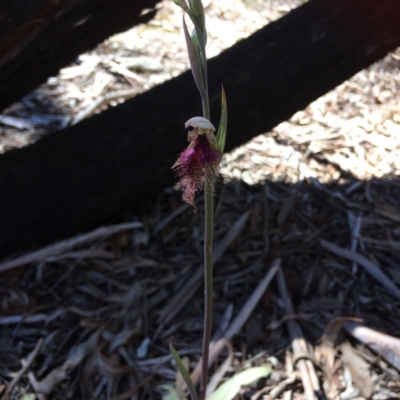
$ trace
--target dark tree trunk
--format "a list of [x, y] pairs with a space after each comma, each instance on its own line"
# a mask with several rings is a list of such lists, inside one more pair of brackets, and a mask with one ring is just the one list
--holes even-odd
[[[195, 89], [190, 72], [174, 79], [101, 114], [42, 140], [27, 148], [10, 152], [0, 157], [0, 253], [4, 254], [33, 245], [39, 245], [95, 227], [121, 211], [135, 200], [145, 197], [173, 184], [173, 177], [170, 169], [178, 153], [188, 145], [183, 125], [186, 120], [201, 113], [200, 99]], [[342, 82], [400, 45], [400, 0], [312, 0], [211, 60], [209, 64], [213, 124], [217, 125], [220, 111], [220, 86], [223, 81], [227, 93], [229, 117], [227, 146], [228, 150], [271, 128]]]
[[136, 24], [145, 22], [154, 16], [154, 11], [140, 17], [141, 11], [146, 8], [152, 8], [159, 0], [21, 0], [2, 0], [0, 4], [0, 110], [35, 88], [49, 77], [56, 74], [60, 68], [71, 62], [80, 54], [94, 47], [112, 34], [126, 30]]

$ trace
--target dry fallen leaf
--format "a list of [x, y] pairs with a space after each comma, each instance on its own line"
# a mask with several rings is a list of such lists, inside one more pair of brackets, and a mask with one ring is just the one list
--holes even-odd
[[316, 346], [315, 351], [315, 355], [325, 375], [325, 388], [328, 398], [336, 398], [342, 389], [340, 380], [336, 372], [340, 365], [335, 362], [336, 354], [335, 346], [340, 330], [345, 322], [354, 319], [348, 318], [336, 318], [327, 325], [322, 336], [320, 345]]
[[356, 353], [354, 349], [349, 342], [345, 342], [341, 344], [340, 348], [342, 355], [342, 360], [346, 365], [349, 369], [352, 377], [353, 383], [359, 390], [363, 397], [369, 399], [372, 395], [374, 391], [374, 384], [369, 370], [370, 366], [365, 360]]
[[89, 348], [92, 344], [92, 338], [84, 342], [77, 346], [71, 348], [68, 359], [60, 366], [54, 369], [41, 381], [37, 381], [35, 387], [35, 391], [40, 393], [49, 394], [59, 382], [65, 379], [70, 371], [78, 366], [82, 361], [88, 352]]

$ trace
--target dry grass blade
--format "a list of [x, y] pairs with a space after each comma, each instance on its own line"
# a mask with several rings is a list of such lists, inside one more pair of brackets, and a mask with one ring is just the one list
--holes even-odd
[[153, 231], [153, 235], [157, 234], [159, 232], [165, 228], [172, 220], [185, 211], [190, 207], [191, 207], [189, 204], [185, 203], [176, 209], [172, 212], [166, 217], [162, 220], [158, 222]]
[[[309, 360], [304, 359], [305, 356], [311, 359], [314, 357], [309, 353], [307, 344], [303, 336], [301, 329], [295, 321], [296, 320], [288, 320], [287, 325], [292, 342], [292, 346], [295, 359], [296, 356], [300, 356], [297, 363], [304, 389], [305, 395], [307, 400], [317, 400], [321, 392], [317, 375], [313, 363]], [[287, 290], [283, 272], [279, 267], [277, 276], [278, 280], [278, 286], [281, 297], [285, 304], [286, 312], [288, 314], [294, 314], [293, 306]]]
[[400, 371], [400, 339], [394, 337], [377, 331], [356, 323], [349, 323], [349, 322], [344, 325], [344, 329], [355, 338], [369, 347], [380, 357]]
[[379, 268], [374, 264], [366, 258], [356, 253], [338, 246], [325, 240], [321, 240], [321, 244], [324, 248], [337, 255], [345, 258], [356, 263], [361, 266], [374, 278], [384, 287], [386, 288], [389, 293], [397, 299], [400, 300], [400, 290]]
[[132, 222], [105, 227], [102, 227], [83, 235], [77, 236], [55, 244], [46, 247], [12, 260], [10, 260], [0, 264], [0, 273], [18, 267], [34, 262], [42, 261], [48, 257], [53, 256], [77, 246], [85, 244], [91, 241], [106, 237], [124, 230], [139, 228], [143, 226], [143, 224], [139, 222]]
[[[180, 292], [178, 292], [165, 308], [160, 316], [158, 321], [161, 326], [171, 321], [174, 316], [178, 314], [181, 309], [194, 294], [201, 282], [200, 281], [204, 274], [204, 267], [200, 266], [196, 271], [191, 278], [185, 285]], [[224, 237], [221, 242], [216, 245], [213, 252], [213, 264], [215, 264], [233, 241], [236, 239], [244, 227], [250, 215], [250, 211], [248, 211], [239, 218]]]
[[224, 340], [226, 348], [227, 348], [228, 352], [228, 356], [218, 369], [214, 373], [210, 378], [209, 383], [208, 381], [206, 396], [207, 397], [212, 393], [214, 392], [218, 385], [221, 380], [232, 364], [234, 358], [232, 346], [230, 344], [227, 340]]

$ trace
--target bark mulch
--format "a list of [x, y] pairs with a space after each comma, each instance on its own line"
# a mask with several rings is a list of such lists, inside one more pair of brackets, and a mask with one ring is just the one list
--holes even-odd
[[[270, 375], [242, 388], [236, 399], [400, 399], [400, 268], [400, 110], [397, 93], [400, 86], [399, 49], [375, 65], [371, 66], [269, 132], [224, 156], [216, 189], [214, 329], [213, 363], [210, 373], [215, 385], [252, 366], [269, 365]], [[181, 201], [180, 193], [170, 188], [145, 202], [133, 205], [117, 220], [95, 231], [0, 262], [0, 399], [160, 399], [160, 384], [176, 382], [176, 367], [168, 350], [171, 339], [197, 380], [203, 322], [202, 257], [203, 206], [200, 194], [197, 213]], [[129, 98], [187, 69], [186, 55], [181, 28], [181, 14], [172, 3], [165, 2], [153, 22], [112, 38], [76, 62], [0, 115], [1, 132], [0, 151], [22, 146]], [[276, 2], [228, 0], [206, 4], [211, 56], [298, 5], [302, 1], [283, 0]], [[182, 147], [187, 143], [182, 129]]]

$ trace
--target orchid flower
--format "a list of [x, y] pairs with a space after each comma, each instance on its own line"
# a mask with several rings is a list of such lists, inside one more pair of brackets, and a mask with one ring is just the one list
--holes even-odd
[[221, 154], [216, 148], [216, 139], [214, 135], [215, 128], [210, 121], [202, 117], [193, 117], [185, 123], [185, 128], [192, 126], [193, 130], [189, 132], [188, 137], [190, 144], [188, 148], [181, 153], [178, 159], [172, 168], [176, 171], [179, 181], [178, 186], [182, 188], [183, 194], [183, 200], [194, 206], [194, 198], [196, 193], [204, 189], [204, 185], [207, 179], [209, 183], [214, 182], [218, 171], [218, 166], [221, 158]]

